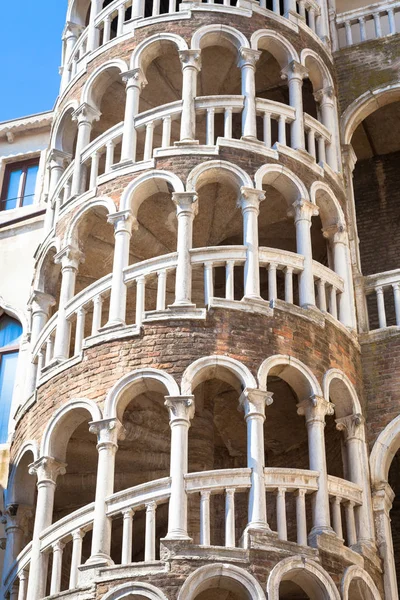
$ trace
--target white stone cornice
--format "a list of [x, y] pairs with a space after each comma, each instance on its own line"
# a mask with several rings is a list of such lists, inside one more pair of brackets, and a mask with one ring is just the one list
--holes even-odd
[[125, 82], [127, 87], [138, 87], [141, 91], [148, 83], [143, 70], [139, 67], [121, 73], [121, 77], [124, 83]]
[[84, 101], [72, 114], [72, 120], [78, 122], [78, 124], [83, 123], [92, 123], [99, 120], [101, 115], [101, 112], [92, 106], [85, 102]]
[[239, 51], [238, 66], [240, 68], [247, 66], [251, 67], [255, 69], [257, 61], [258, 61], [262, 53], [261, 51], [255, 50], [251, 48], [244, 47], [240, 47]]
[[334, 414], [334, 405], [321, 396], [314, 395], [309, 398], [297, 404], [297, 414], [305, 417], [307, 424], [318, 421], [325, 423], [325, 416], [330, 416]]
[[68, 245], [59, 252], [54, 256], [54, 262], [57, 264], [61, 264], [63, 268], [67, 268], [71, 267], [77, 269], [80, 263], [84, 262], [84, 254], [77, 248], [73, 246]]
[[364, 432], [364, 425], [365, 421], [364, 417], [360, 414], [354, 414], [336, 419], [336, 429], [344, 434], [346, 441], [353, 439], [358, 439], [362, 441], [365, 439]]
[[318, 215], [319, 213], [318, 207], [316, 205], [305, 199], [298, 199], [293, 203], [291, 208], [289, 209], [287, 213], [289, 217], [294, 217], [295, 222], [302, 220], [308, 220], [311, 222], [312, 217]]
[[246, 388], [242, 393], [239, 400], [240, 406], [243, 410], [245, 414], [245, 419], [256, 416], [259, 416], [265, 419], [265, 407], [273, 404], [273, 393], [268, 391], [264, 391], [257, 389], [252, 389]]
[[170, 423], [171, 425], [179, 421], [179, 422], [183, 421], [189, 423], [193, 419], [195, 412], [195, 404], [193, 394], [188, 396], [167, 396], [165, 399], [164, 405], [168, 408], [170, 417]]
[[38, 484], [49, 482], [55, 484], [58, 476], [66, 474], [66, 463], [61, 462], [54, 458], [46, 456], [40, 458], [29, 466], [29, 474], [33, 475], [37, 475]]
[[98, 446], [113, 446], [118, 447], [118, 440], [123, 440], [125, 436], [124, 428], [121, 422], [115, 418], [111, 418], [98, 421], [93, 421], [89, 423], [89, 429], [90, 433], [97, 435], [98, 441]]
[[308, 77], [308, 70], [300, 63], [294, 60], [293, 59], [281, 72], [281, 78], [290, 80], [290, 79], [294, 78], [302, 80]]
[[200, 72], [201, 68], [201, 49], [191, 49], [189, 50], [179, 50], [179, 56], [183, 69], [190, 67], [195, 69]]

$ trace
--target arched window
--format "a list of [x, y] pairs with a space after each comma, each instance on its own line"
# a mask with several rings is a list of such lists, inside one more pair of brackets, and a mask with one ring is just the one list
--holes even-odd
[[0, 317], [0, 443], [7, 442], [8, 424], [16, 372], [19, 349], [19, 344], [22, 333], [22, 327], [20, 323], [8, 315], [4, 314]]

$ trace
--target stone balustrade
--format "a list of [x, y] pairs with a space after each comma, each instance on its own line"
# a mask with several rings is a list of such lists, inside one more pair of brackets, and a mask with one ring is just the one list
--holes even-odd
[[[375, 305], [369, 306], [369, 313], [370, 329], [385, 329], [392, 324], [400, 328], [400, 269], [389, 271], [364, 277], [364, 288], [367, 299], [375, 295]], [[394, 314], [389, 314], [390, 322], [388, 322], [388, 311]], [[375, 317], [375, 308], [377, 312], [377, 320]]]
[[[90, 285], [69, 300], [63, 310], [52, 316], [42, 330], [33, 347], [32, 359], [36, 372], [34, 379], [37, 383], [57, 363], [55, 355], [57, 332], [62, 331], [67, 338], [63, 340], [64, 355], [63, 360], [80, 356], [82, 349], [97, 341], [99, 335], [108, 335], [116, 328], [108, 327], [113, 276], [109, 274]], [[135, 309], [132, 321], [126, 324], [127, 335], [139, 332], [142, 324], [155, 318], [167, 317], [166, 309], [175, 302], [174, 284], [179, 254], [172, 253], [133, 264], [124, 269], [124, 282], [127, 289], [127, 302]], [[235, 296], [235, 268], [244, 267], [247, 259], [246, 246], [220, 246], [189, 250], [192, 275], [193, 299], [197, 307], [223, 306], [246, 310], [246, 305], [241, 301], [245, 290], [241, 289], [240, 298]], [[300, 303], [295, 292], [299, 287], [299, 277], [304, 269], [304, 256], [288, 251], [259, 247], [259, 268], [268, 272], [268, 296], [261, 300], [268, 309], [281, 300], [289, 306]], [[338, 304], [344, 291], [344, 280], [330, 269], [313, 260], [312, 267], [314, 283], [317, 293], [317, 308], [338, 320]], [[223, 285], [216, 288], [216, 269], [224, 270]], [[150, 283], [154, 291], [152, 303], [146, 301], [146, 286]]]
[[[225, 506], [222, 548], [236, 548], [244, 530], [237, 530], [237, 513], [235, 502], [239, 494], [248, 494], [251, 486], [251, 468], [237, 468], [185, 474], [185, 488], [191, 508], [191, 524], [199, 531], [198, 538], [193, 541], [201, 546], [219, 546], [214, 527], [218, 527], [212, 497], [223, 497]], [[169, 502], [171, 494], [171, 479], [166, 477], [114, 493], [106, 500], [106, 515], [110, 520], [122, 519], [122, 542], [120, 565], [131, 565], [134, 548], [144, 547], [143, 564], [156, 561], [160, 539], [157, 535], [157, 508]], [[305, 546], [309, 544], [308, 538], [313, 522], [306, 498], [313, 498], [318, 490], [319, 473], [311, 470], [276, 468], [266, 467], [264, 471], [266, 497], [275, 504], [276, 534], [279, 540], [288, 541], [288, 518], [295, 519], [296, 528], [296, 543]], [[79, 567], [82, 563], [82, 542], [84, 537], [93, 527], [95, 510], [93, 502], [59, 520], [43, 531], [40, 536], [40, 550], [42, 554], [52, 556], [50, 576], [50, 595], [61, 592], [62, 558], [67, 544], [71, 545], [69, 565], [69, 589], [79, 588]], [[352, 546], [358, 543], [357, 509], [362, 505], [362, 492], [360, 487], [353, 483], [336, 477], [328, 476], [328, 490], [331, 503], [332, 525], [339, 540], [343, 541], [342, 506], [345, 514], [346, 530], [346, 545]], [[17, 600], [26, 600], [25, 578], [28, 572], [32, 545], [28, 544], [20, 554], [5, 577], [5, 590], [24, 585]], [[139, 517], [140, 513], [144, 514], [144, 528], [141, 532], [142, 539], [133, 536], [133, 521]]]
[[374, 3], [369, 6], [341, 13], [336, 16], [336, 24], [338, 36], [338, 43], [340, 48], [351, 46], [358, 43], [376, 39], [397, 33], [399, 30], [399, 24], [397, 16], [400, 11], [400, 2], [397, 0], [388, 0], [390, 1]]
[[316, 119], [305, 113], [304, 117], [304, 121], [306, 137], [306, 148], [309, 154], [319, 163], [323, 163], [327, 162], [327, 158], [332, 140], [332, 135], [326, 127]]

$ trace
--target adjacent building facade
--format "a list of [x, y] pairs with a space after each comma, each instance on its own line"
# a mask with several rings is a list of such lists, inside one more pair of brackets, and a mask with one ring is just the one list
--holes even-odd
[[398, 600], [397, 568], [400, 572], [400, 379], [400, 175], [400, 2], [317, 0], [70, 0], [63, 37], [60, 92], [54, 111], [0, 124], [0, 422], [2, 506], [2, 597], [17, 600], [64, 598], [75, 600], [321, 600]]

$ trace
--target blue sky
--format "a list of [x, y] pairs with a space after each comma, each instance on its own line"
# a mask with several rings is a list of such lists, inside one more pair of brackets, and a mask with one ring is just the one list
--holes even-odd
[[58, 73], [61, 57], [61, 36], [65, 21], [67, 0], [2, 0], [1, 5], [0, 38], [0, 121], [6, 120], [52, 109], [58, 93], [60, 79]]

